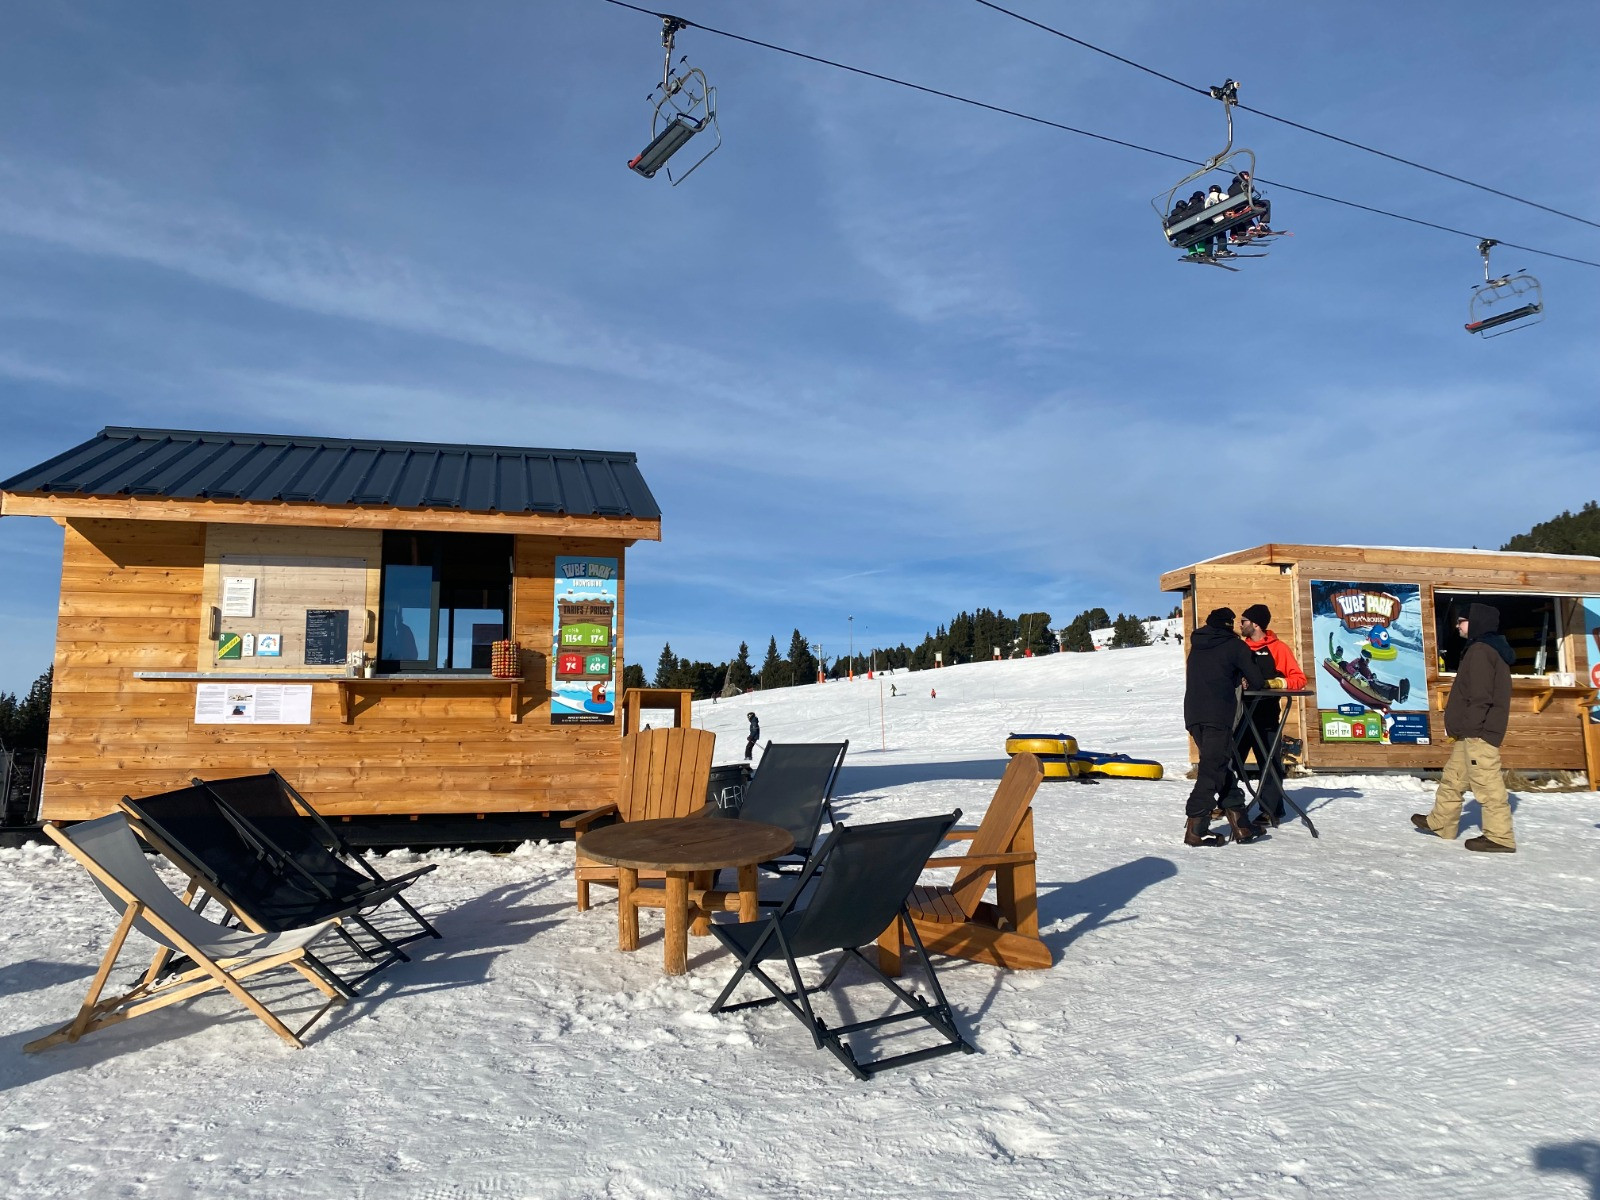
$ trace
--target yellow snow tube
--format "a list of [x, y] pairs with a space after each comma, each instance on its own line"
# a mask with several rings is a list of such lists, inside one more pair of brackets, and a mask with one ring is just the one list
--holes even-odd
[[1006, 741], [1005, 748], [1007, 754], [1033, 753], [1042, 757], [1070, 757], [1078, 753], [1079, 747], [1076, 739], [1066, 734], [1020, 734], [1012, 733]]
[[1126, 755], [1116, 755], [1092, 753], [1079, 753], [1075, 760], [1084, 774], [1100, 776], [1159, 780], [1163, 778], [1163, 768], [1159, 762], [1132, 758]]
[[1040, 760], [1043, 770], [1043, 775], [1046, 780], [1058, 780], [1076, 778], [1080, 773], [1080, 764], [1075, 760], [1065, 756], [1041, 756]]

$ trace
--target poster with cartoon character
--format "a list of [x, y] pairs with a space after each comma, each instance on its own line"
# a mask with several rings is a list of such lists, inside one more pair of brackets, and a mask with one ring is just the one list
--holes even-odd
[[551, 658], [551, 724], [614, 724], [616, 708], [615, 690], [618, 594], [618, 560], [614, 558], [560, 556], [556, 558], [554, 642]]
[[[1589, 664], [1589, 686], [1600, 689], [1600, 598], [1585, 598], [1584, 603], [1587, 660]], [[1590, 708], [1590, 719], [1592, 723], [1600, 723], [1600, 705]]]
[[[1420, 585], [1414, 584], [1370, 584], [1340, 581], [1312, 581], [1312, 629], [1318, 663], [1315, 675], [1318, 708], [1340, 714], [1345, 720], [1324, 723], [1324, 740], [1380, 740], [1384, 742], [1429, 744], [1426, 668], [1423, 651]], [[1329, 736], [1335, 729], [1344, 734], [1346, 724], [1367, 736]], [[1364, 714], [1374, 714], [1376, 721], [1350, 721]]]

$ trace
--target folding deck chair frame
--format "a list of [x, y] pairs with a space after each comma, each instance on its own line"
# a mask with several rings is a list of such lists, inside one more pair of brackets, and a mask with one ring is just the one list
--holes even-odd
[[[891, 1066], [906, 1065], [955, 1052], [973, 1053], [976, 1049], [963, 1035], [904, 903], [927, 857], [961, 814], [958, 810], [950, 814], [859, 826], [837, 826], [808, 862], [797, 887], [778, 909], [756, 922], [711, 925], [711, 931], [738, 960], [738, 969], [712, 1004], [712, 1014], [780, 1003], [810, 1030], [815, 1047], [828, 1049], [858, 1079], [864, 1080]], [[831, 1027], [816, 1015], [809, 998], [832, 987], [845, 963], [857, 962], [907, 1006], [907, 1010]], [[900, 923], [926, 968], [932, 1002], [907, 990], [860, 949], [872, 946], [886, 920]], [[923, 1020], [945, 1039], [942, 1043], [878, 1059], [861, 1061], [844, 1040], [852, 1034], [910, 1020]], [[843, 951], [819, 983], [808, 987], [803, 984], [796, 958]], [[758, 979], [772, 995], [731, 1005], [726, 1002], [747, 974]], [[794, 988], [787, 989], [762, 969], [761, 962], [782, 957]], [[854, 853], [871, 860], [824, 873], [830, 857]], [[865, 878], [877, 893], [864, 897], [850, 889]], [[809, 890], [807, 905], [796, 907]], [[896, 838], [899, 845], [882, 844]]]
[[[90, 1032], [223, 988], [288, 1044], [300, 1049], [305, 1032], [333, 1006], [354, 997], [354, 993], [311, 954], [309, 946], [336, 926], [333, 920], [278, 934], [251, 935], [216, 924], [189, 908], [186, 899], [175, 896], [149, 865], [124, 813], [116, 813], [66, 829], [54, 822], [45, 823], [44, 832], [85, 869], [114, 908], [121, 908], [121, 918], [77, 1014], [69, 1023], [23, 1046], [32, 1053], [66, 1042], [75, 1042]], [[279, 967], [298, 970], [328, 1000], [297, 1029], [292, 1030], [245, 987], [242, 980]], [[133, 989], [108, 999], [101, 998], [130, 932], [136, 928], [160, 947], [148, 970]], [[164, 969], [174, 951], [185, 956], [193, 966], [174, 973]]]

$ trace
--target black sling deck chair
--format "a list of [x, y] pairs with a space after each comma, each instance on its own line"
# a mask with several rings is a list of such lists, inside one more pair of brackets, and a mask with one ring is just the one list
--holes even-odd
[[760, 765], [745, 789], [737, 819], [757, 821], [783, 828], [794, 839], [794, 849], [789, 856], [760, 865], [770, 871], [793, 875], [802, 871], [819, 835], [822, 819], [826, 815], [831, 827], [835, 821], [830, 802], [849, 743], [767, 743]]
[[[437, 868], [432, 862], [387, 880], [274, 769], [263, 774], [210, 781], [194, 778], [192, 784], [205, 789], [233, 817], [246, 824], [267, 847], [293, 861], [326, 897], [353, 895], [393, 886], [405, 886]], [[398, 946], [424, 936], [440, 938], [438, 930], [397, 890], [392, 898], [419, 927], [417, 932], [393, 939]]]
[[[794, 892], [775, 912], [753, 922], [711, 924], [711, 932], [740, 960], [738, 969], [709, 1009], [713, 1014], [780, 1002], [811, 1031], [815, 1046], [827, 1048], [860, 1080], [891, 1066], [908, 1064], [956, 1051], [975, 1052], [960, 1030], [906, 908], [906, 901], [928, 858], [960, 816], [959, 810], [950, 814], [865, 825], [836, 827], [807, 865]], [[809, 997], [831, 987], [846, 962], [858, 961], [910, 1009], [829, 1028], [813, 1011]], [[933, 1002], [910, 992], [878, 968], [875, 955], [862, 954], [861, 946], [871, 951], [879, 935], [894, 921], [899, 921], [926, 968]], [[868, 1061], [859, 1060], [845, 1040], [854, 1033], [908, 1020], [924, 1020], [946, 1039], [940, 1044]], [[805, 987], [796, 960], [834, 950], [843, 952], [818, 985]], [[730, 1005], [725, 1002], [746, 975], [754, 975], [773, 995]], [[761, 964], [781, 959], [787, 966], [794, 990], [788, 991], [763, 970]]]
[[357, 894], [331, 896], [304, 869], [270, 845], [243, 822], [231, 816], [205, 789], [192, 786], [140, 799], [124, 796], [120, 804], [139, 836], [192, 876], [200, 886], [254, 932], [279, 932], [334, 918], [350, 921], [368, 933], [387, 956], [381, 961], [338, 924], [333, 932], [373, 966], [360, 977], [395, 961], [410, 961], [403, 951], [360, 914], [390, 899], [405, 883], [374, 885]]

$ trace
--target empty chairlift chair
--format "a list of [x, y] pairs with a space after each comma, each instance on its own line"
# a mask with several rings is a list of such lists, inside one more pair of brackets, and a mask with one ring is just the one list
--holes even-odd
[[[121, 919], [77, 1015], [71, 1022], [23, 1047], [29, 1053], [79, 1039], [85, 1034], [220, 988], [227, 991], [283, 1040], [299, 1049], [305, 1032], [331, 1005], [354, 996], [310, 953], [310, 946], [335, 927], [331, 920], [267, 935], [222, 927], [192, 910], [155, 873], [122, 812], [66, 827], [48, 823], [44, 831], [87, 871]], [[242, 980], [279, 967], [293, 967], [328, 998], [298, 1029], [291, 1029], [244, 986]], [[130, 932], [136, 930], [156, 944], [160, 950], [139, 984], [113, 999], [100, 998]], [[185, 957], [185, 970], [165, 970], [172, 954]]]
[[[711, 925], [711, 931], [738, 960], [738, 969], [712, 1005], [713, 1014], [780, 1002], [810, 1031], [815, 1046], [828, 1049], [860, 1080], [893, 1065], [905, 1065], [948, 1053], [974, 1051], [959, 1028], [930, 961], [923, 955], [932, 1000], [908, 992], [862, 953], [888, 924], [898, 926], [920, 951], [917, 930], [907, 915], [905, 901], [927, 858], [961, 814], [957, 813], [867, 825], [836, 827], [804, 869], [797, 888], [779, 908], [757, 921]], [[899, 1001], [898, 1011], [831, 1027], [816, 1015], [809, 998], [832, 987], [845, 963], [857, 962]], [[943, 1038], [937, 1044], [874, 1060], [860, 1058], [846, 1041], [851, 1035], [910, 1020], [924, 1021]], [[801, 979], [798, 960], [838, 950], [841, 955], [818, 984], [807, 988]], [[754, 976], [772, 995], [729, 1005], [728, 999], [746, 976]], [[787, 969], [792, 990], [771, 977], [762, 964], [781, 962]]]

